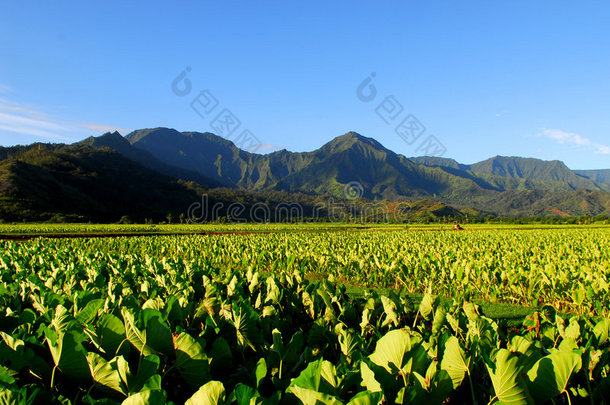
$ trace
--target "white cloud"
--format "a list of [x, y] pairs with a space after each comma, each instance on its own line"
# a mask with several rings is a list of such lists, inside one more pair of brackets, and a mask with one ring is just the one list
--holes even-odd
[[570, 144], [582, 147], [586, 147], [587, 149], [592, 150], [596, 153], [601, 154], [610, 154], [610, 147], [602, 144], [597, 143], [586, 137], [584, 137], [579, 134], [556, 129], [544, 129], [534, 136], [539, 137], [544, 137], [552, 140], [560, 144]]
[[[57, 118], [45, 113], [34, 107], [24, 105], [4, 98], [0, 98], [0, 130], [10, 133], [24, 135], [56, 141], [67, 142], [79, 140], [91, 135], [98, 135], [104, 132], [117, 130], [123, 134], [130, 132], [129, 129], [104, 124], [71, 122]], [[0, 92], [2, 92], [2, 86], [0, 83]]]
[[545, 129], [538, 135], [541, 136], [546, 137], [554, 140], [561, 144], [568, 143], [584, 146], [589, 146], [592, 142], [587, 138], [585, 138], [578, 134], [554, 129]]
[[123, 135], [125, 135], [133, 131], [133, 129], [119, 127], [111, 125], [98, 124], [92, 123], [82, 123], [81, 126], [88, 129], [101, 133], [117, 131]]
[[272, 144], [261, 144], [258, 149], [260, 151], [264, 150], [267, 151], [271, 151], [283, 149], [283, 147], [278, 145]]
[[599, 145], [597, 148], [596, 153], [601, 154], [605, 154], [610, 155], [610, 147], [602, 145]]

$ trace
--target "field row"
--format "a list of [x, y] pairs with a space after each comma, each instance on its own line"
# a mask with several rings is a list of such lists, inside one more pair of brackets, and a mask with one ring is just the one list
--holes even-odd
[[[182, 233], [227, 232], [291, 232], [333, 230], [357, 230], [361, 229], [376, 230], [452, 230], [452, 224], [424, 224], [420, 223], [390, 224], [335, 222], [307, 222], [294, 224], [290, 223], [244, 223], [172, 224], [92, 224], [46, 223], [0, 224], [0, 235], [46, 235], [69, 234], [106, 234], [161, 233], [165, 234]], [[610, 229], [610, 227], [599, 224], [593, 225], [565, 225], [531, 224], [524, 225], [508, 224], [478, 224], [462, 224], [467, 230], [494, 229], [500, 230], [505, 229], [596, 229], [603, 228]]]
[[118, 268], [164, 266], [169, 269], [212, 268], [227, 268], [245, 271], [249, 269], [265, 273], [298, 272], [309, 279], [327, 279], [361, 287], [392, 288], [412, 293], [430, 292], [444, 296], [539, 307], [548, 303], [561, 311], [575, 311], [582, 314], [607, 315], [610, 304], [608, 277], [610, 270], [610, 228], [585, 230], [501, 230], [469, 232], [428, 232], [406, 231], [378, 232], [338, 232], [195, 236], [168, 236], [149, 238], [130, 238], [47, 240], [32, 241], [25, 244], [5, 242], [0, 264], [10, 269], [16, 266], [41, 270], [49, 269], [84, 268], [99, 272], [109, 267]]

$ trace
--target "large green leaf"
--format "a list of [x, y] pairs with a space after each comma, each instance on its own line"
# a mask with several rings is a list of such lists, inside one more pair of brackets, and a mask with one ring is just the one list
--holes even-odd
[[165, 392], [161, 390], [148, 390], [137, 393], [130, 396], [122, 402], [122, 405], [164, 405], [167, 403], [166, 396]]
[[151, 347], [147, 345], [147, 337], [146, 330], [141, 330], [136, 326], [135, 317], [131, 312], [126, 309], [122, 309], [122, 314], [124, 321], [126, 337], [129, 342], [144, 356], [156, 353]]
[[179, 371], [184, 379], [193, 386], [199, 387], [204, 383], [209, 380], [209, 368], [210, 361], [206, 355], [201, 344], [188, 334], [183, 332], [174, 340], [174, 344], [176, 356], [176, 361], [175, 366]]
[[[452, 379], [447, 372], [443, 370], [436, 372], [438, 366], [437, 362], [433, 362], [430, 367], [425, 377], [416, 372], [413, 372], [413, 385], [402, 389], [397, 396], [396, 403], [405, 404], [416, 404], [439, 405], [444, 403], [450, 393], [453, 389]], [[434, 372], [429, 371], [434, 370]]]
[[55, 309], [55, 313], [53, 318], [51, 322], [51, 326], [53, 326], [58, 333], [65, 332], [72, 328], [77, 324], [74, 318], [66, 308], [62, 305], [58, 305]]
[[[400, 388], [408, 385], [413, 370], [420, 370], [427, 366], [428, 359], [426, 351], [418, 341], [419, 337], [412, 337], [408, 331], [400, 329], [391, 331], [378, 340], [375, 350], [368, 358], [368, 367], [374, 374], [374, 380], [380, 383], [386, 398], [394, 398]], [[367, 374], [363, 374], [364, 378], [366, 375], [371, 390], [376, 387]], [[360, 373], [367, 372], [366, 368], [362, 368]]]
[[47, 336], [47, 342], [51, 352], [55, 365], [62, 373], [71, 378], [78, 380], [85, 380], [90, 378], [90, 373], [86, 358], [86, 352], [82, 345], [86, 338], [81, 334], [75, 331], [70, 331], [66, 332], [62, 332], [55, 336], [50, 333]]
[[578, 317], [572, 317], [570, 320], [569, 325], [565, 328], [564, 339], [573, 339], [574, 341], [578, 341], [580, 337], [581, 331], [581, 330]]
[[307, 367], [303, 370], [297, 378], [293, 379], [287, 391], [292, 393], [300, 399], [305, 404], [311, 403], [315, 404], [317, 400], [327, 404], [341, 403], [334, 397], [339, 386], [340, 382], [334, 366], [329, 362], [321, 359], [309, 363]]
[[288, 362], [296, 362], [301, 353], [302, 348], [304, 343], [304, 339], [302, 334], [299, 330], [293, 334], [288, 344], [284, 346], [282, 335], [278, 329], [273, 329], [272, 336], [273, 343], [270, 349], [271, 352], [277, 354], [280, 360]]
[[128, 392], [126, 385], [122, 380], [118, 370], [118, 363], [117, 365], [118, 358], [115, 358], [110, 361], [106, 361], [102, 356], [92, 352], [88, 352], [86, 358], [93, 380], [97, 383], [103, 386], [121, 393], [127, 396]]
[[218, 337], [213, 343], [209, 355], [211, 359], [211, 365], [213, 369], [231, 370], [233, 362], [233, 356], [231, 350], [231, 348], [226, 340], [222, 337]]
[[145, 328], [146, 336], [146, 344], [155, 351], [170, 356], [174, 350], [171, 331], [170, 329], [164, 320], [162, 313], [156, 310], [148, 309], [143, 309], [141, 314]]
[[240, 347], [244, 348], [249, 347], [253, 350], [256, 350], [256, 344], [262, 339], [256, 325], [256, 319], [258, 318], [258, 314], [250, 308], [246, 307], [240, 307], [238, 312], [232, 308], [230, 321], [235, 329], [237, 341]]
[[459, 344], [458, 340], [455, 336], [451, 336], [446, 340], [443, 356], [441, 363], [441, 369], [446, 371], [452, 379], [453, 386], [456, 390], [460, 386], [466, 374], [469, 373], [470, 358], [466, 359], [464, 353]]
[[385, 296], [381, 296], [381, 300], [384, 311], [386, 318], [382, 324], [382, 328], [392, 323], [396, 328], [399, 324], [399, 320], [396, 311], [396, 304], [389, 298]]
[[531, 394], [536, 401], [542, 403], [566, 391], [570, 378], [579, 371], [582, 365], [582, 360], [580, 355], [575, 352], [555, 351], [550, 354], [540, 359], [527, 373], [528, 381], [528, 387]]
[[411, 335], [406, 331], [399, 329], [397, 330], [393, 330], [387, 333], [377, 342], [375, 350], [373, 354], [369, 356], [370, 360], [375, 364], [385, 369], [388, 373], [397, 374], [401, 371], [404, 365], [404, 360], [412, 347]]
[[331, 395], [322, 393], [317, 391], [297, 386], [291, 386], [289, 391], [293, 394], [305, 405], [342, 405], [342, 402], [335, 397]]
[[346, 358], [351, 362], [355, 354], [357, 354], [362, 343], [358, 335], [352, 330], [346, 330], [342, 324], [338, 324], [335, 328], [341, 351]]
[[268, 370], [265, 358], [261, 358], [257, 363], [254, 375], [256, 386], [258, 389], [260, 385], [262, 380], [266, 377]]
[[[125, 327], [119, 318], [111, 314], [103, 314], [98, 320], [96, 329], [100, 340], [100, 345], [105, 352], [110, 355], [115, 355], [120, 346], [126, 338]], [[130, 344], [126, 344], [122, 347], [128, 348]]]
[[0, 344], [0, 362], [7, 367], [12, 375], [16, 375], [20, 373], [22, 369], [27, 368], [42, 376], [46, 376], [51, 374], [51, 370], [47, 364], [45, 359], [36, 355], [33, 350], [25, 346], [25, 342], [6, 333], [0, 331], [0, 337], [2, 337]]
[[306, 368], [302, 371], [298, 377], [292, 380], [290, 386], [298, 386], [302, 388], [310, 389], [316, 391], [320, 389], [321, 372], [322, 360], [318, 360], [309, 363]]
[[273, 343], [270, 349], [270, 358], [279, 364], [279, 378], [283, 377], [282, 373], [286, 366], [286, 364], [292, 364], [296, 362], [301, 354], [301, 352], [304, 342], [303, 334], [299, 331], [295, 332], [287, 345], [284, 345], [281, 332], [277, 329], [273, 329], [272, 336]]
[[355, 395], [348, 403], [348, 405], [378, 405], [383, 403], [383, 394], [380, 392], [376, 392], [364, 391]]
[[426, 293], [422, 299], [419, 306], [418, 313], [425, 319], [429, 321], [432, 317], [434, 309], [435, 299], [430, 293]]
[[185, 405], [190, 405], [225, 404], [225, 391], [224, 387], [222, 383], [218, 381], [211, 381], [200, 387], [196, 393], [190, 398], [185, 402]]
[[144, 326], [144, 329], [138, 328], [134, 315], [130, 311], [123, 309], [122, 314], [124, 319], [126, 336], [127, 340], [144, 356], [161, 353], [168, 355], [173, 353], [173, 345], [171, 332], [169, 328], [165, 323], [160, 312], [152, 309], [146, 309], [142, 310], [141, 314]]
[[519, 365], [519, 358], [506, 349], [499, 349], [496, 355], [495, 361], [492, 366], [486, 365], [491, 379], [495, 394], [494, 398], [504, 404], [530, 404], [532, 401], [521, 374], [522, 369]]
[[436, 335], [443, 325], [445, 324], [446, 320], [446, 314], [447, 316], [446, 309], [441, 305], [439, 305], [436, 309], [434, 315], [432, 325], [432, 335]]
[[366, 387], [367, 390], [371, 392], [381, 392], [382, 388], [380, 384], [377, 380], [373, 371], [368, 366], [364, 360], [360, 364], [361, 377], [362, 381], [362, 386]]
[[605, 343], [608, 340], [610, 327], [610, 319], [604, 318], [598, 321], [593, 330], [594, 333], [598, 341], [598, 344], [601, 345]]
[[228, 402], [236, 401], [238, 405], [256, 405], [264, 402], [260, 398], [260, 396], [255, 389], [249, 386], [239, 383], [234, 389]]
[[322, 361], [320, 369], [321, 376], [320, 387], [320, 391], [321, 391], [335, 395], [340, 391], [340, 387], [342, 380], [342, 378], [338, 376], [337, 371], [335, 367], [331, 362], [327, 361]]
[[104, 303], [104, 299], [93, 299], [86, 304], [85, 307], [80, 310], [76, 315], [76, 319], [82, 324], [88, 324], [92, 322], [96, 317], [98, 312], [102, 307]]
[[134, 393], [139, 391], [146, 385], [147, 381], [155, 375], [159, 369], [160, 361], [159, 357], [155, 355], [150, 355], [140, 359], [137, 375], [132, 373], [126, 360], [122, 357], [117, 358], [117, 369], [122, 380], [130, 393]]
[[0, 387], [2, 387], [6, 388], [11, 386], [15, 384], [15, 379], [11, 374], [10, 370], [4, 366], [0, 365]]

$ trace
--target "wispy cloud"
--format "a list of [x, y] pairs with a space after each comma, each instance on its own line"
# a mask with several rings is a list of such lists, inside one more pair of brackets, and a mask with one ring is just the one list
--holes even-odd
[[[79, 140], [90, 135], [96, 135], [104, 132], [117, 130], [123, 134], [131, 131], [126, 128], [120, 128], [115, 126], [95, 123], [90, 123], [74, 122], [63, 120], [46, 113], [35, 107], [25, 105], [0, 97], [0, 131], [46, 139], [54, 141], [67, 142]], [[3, 91], [0, 83], [0, 93]]]
[[278, 145], [272, 144], [261, 144], [258, 149], [260, 151], [271, 151], [283, 149], [284, 147]]
[[126, 128], [109, 125], [90, 123], [81, 123], [79, 125], [92, 131], [98, 132], [100, 133], [117, 131], [123, 135], [133, 131], [133, 129]]
[[610, 147], [602, 144], [597, 143], [588, 138], [576, 133], [555, 129], [544, 129], [534, 136], [538, 137], [542, 137], [550, 139], [560, 144], [569, 144], [587, 148], [588, 149], [593, 151], [598, 154], [610, 154]]
[[540, 135], [554, 140], [561, 144], [566, 144], [564, 143], [573, 144], [584, 146], [588, 146], [592, 144], [591, 140], [580, 135], [576, 133], [568, 132], [560, 130], [552, 129], [544, 129], [540, 134]]
[[610, 147], [602, 145], [600, 145], [596, 153], [602, 154], [606, 154], [610, 155]]
[[2, 83], [0, 83], [0, 94], [5, 94], [9, 93], [11, 89], [10, 86], [6, 85]]

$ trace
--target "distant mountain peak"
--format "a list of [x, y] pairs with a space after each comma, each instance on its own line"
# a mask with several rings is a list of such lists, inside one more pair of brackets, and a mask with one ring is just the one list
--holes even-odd
[[347, 149], [352, 147], [355, 145], [365, 145], [374, 149], [381, 151], [388, 151], [384, 146], [374, 139], [369, 137], [366, 137], [354, 131], [351, 131], [335, 138], [320, 148], [334, 151]]
[[171, 128], [161, 127], [157, 127], [155, 128], [148, 128], [144, 129], [136, 130], [132, 132], [124, 137], [132, 144], [133, 144], [145, 138], [152, 136], [178, 136], [183, 135], [175, 129]]
[[121, 142], [128, 142], [118, 131], [114, 131], [112, 132], [107, 132], [102, 135], [96, 139], [98, 139], [109, 140]]
[[129, 146], [129, 142], [117, 131], [112, 132], [107, 132], [100, 136], [96, 137], [91, 136], [82, 141], [76, 143], [76, 144], [87, 145], [93, 147], [109, 147], [114, 149], [121, 150]]
[[380, 145], [381, 147], [381, 144], [373, 138], [362, 135], [357, 132], [353, 131], [348, 132], [334, 139], [346, 141], [344, 140], [350, 140], [362, 142], [371, 144]]
[[365, 139], [366, 137], [355, 131], [349, 131], [344, 134], [337, 137], [338, 138], [356, 138]]

